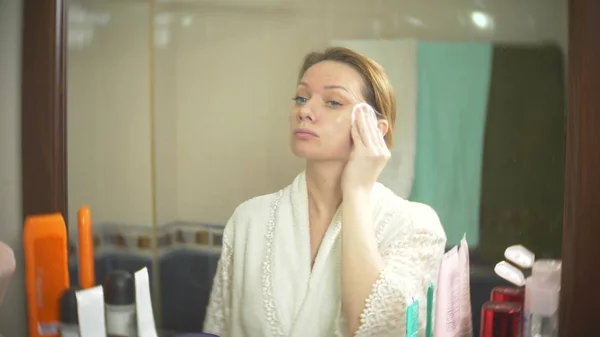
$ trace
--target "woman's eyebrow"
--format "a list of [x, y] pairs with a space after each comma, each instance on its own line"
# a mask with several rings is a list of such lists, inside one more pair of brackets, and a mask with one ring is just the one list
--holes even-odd
[[[327, 90], [336, 89], [340, 89], [349, 93], [355, 98], [357, 97], [351, 91], [345, 87], [341, 85], [327, 85], [323, 87]], [[305, 82], [300, 81], [298, 84], [300, 86], [304, 86], [310, 88], [310, 86]]]
[[325, 89], [339, 89], [347, 92], [353, 95], [354, 97], [354, 95], [350, 90], [343, 86], [339, 85], [328, 85], [323, 88]]

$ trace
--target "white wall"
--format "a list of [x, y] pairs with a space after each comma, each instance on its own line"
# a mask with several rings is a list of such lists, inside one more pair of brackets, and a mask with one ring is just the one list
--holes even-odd
[[[149, 134], [151, 97], [147, 81], [154, 76], [155, 82], [156, 168], [157, 214], [159, 224], [175, 220], [225, 222], [237, 204], [249, 197], [270, 192], [286, 184], [303, 165], [290, 154], [288, 143], [288, 114], [296, 76], [303, 55], [310, 50], [321, 49], [334, 40], [377, 38], [410, 38], [453, 41], [496, 41], [522, 43], [553, 41], [567, 48], [566, 0], [488, 0], [472, 6], [461, 0], [378, 0], [310, 0], [299, 2], [282, 0], [264, 2], [230, 1], [225, 5], [200, 1], [171, 1], [158, 6], [155, 64], [153, 69], [149, 66], [148, 25], [148, 6], [142, 2], [87, 3], [86, 8], [112, 16], [110, 21], [96, 28], [90, 45], [79, 50], [71, 48], [69, 70], [69, 198], [71, 212], [75, 212], [77, 204], [90, 203], [95, 219], [145, 225], [152, 223], [150, 138]], [[478, 30], [469, 20], [472, 10], [481, 10], [490, 14], [494, 19], [493, 30]], [[93, 179], [95, 184], [85, 183], [85, 179]]]
[[71, 45], [68, 56], [68, 142], [69, 226], [74, 227], [78, 208], [83, 204], [89, 204], [95, 222], [115, 222], [139, 225], [149, 225], [152, 221], [151, 195], [150, 120], [150, 75], [148, 18], [149, 6], [143, 2], [128, 2], [101, 4], [102, 9], [110, 14], [110, 22], [94, 35], [94, 43], [84, 48], [77, 48], [74, 41], [82, 27], [93, 21], [97, 24], [102, 18], [84, 18], [85, 22], [81, 23], [76, 11], [70, 12]]
[[22, 0], [0, 0], [0, 159], [0, 240], [7, 243], [15, 252], [17, 263], [16, 275], [11, 283], [2, 307], [0, 307], [0, 333], [6, 337], [19, 336], [26, 336], [26, 313], [22, 241], [22, 220], [20, 162], [20, 94], [21, 44]]

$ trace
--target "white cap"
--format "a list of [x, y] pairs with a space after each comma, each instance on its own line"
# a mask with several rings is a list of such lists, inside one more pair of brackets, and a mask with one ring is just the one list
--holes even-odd
[[522, 268], [527, 269], [531, 268], [535, 260], [535, 256], [532, 252], [522, 245], [516, 245], [506, 248], [504, 255], [507, 260], [513, 263]]
[[561, 282], [561, 269], [562, 265], [561, 260], [541, 259], [536, 261], [533, 265], [532, 272], [532, 276], [545, 282], [550, 282], [556, 284], [560, 286]]
[[495, 266], [494, 270], [497, 275], [510, 282], [520, 287], [525, 285], [525, 278], [523, 272], [514, 266], [509, 263], [505, 261], [501, 261]]

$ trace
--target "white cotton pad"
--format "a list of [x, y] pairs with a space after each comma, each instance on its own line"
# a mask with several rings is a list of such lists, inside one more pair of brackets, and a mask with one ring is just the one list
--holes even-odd
[[354, 105], [351, 116], [351, 123], [354, 124], [356, 120], [356, 115], [358, 110], [363, 107], [363, 106], [369, 108], [367, 109], [372, 109], [370, 105], [364, 102], [361, 102]]
[[535, 256], [532, 252], [522, 245], [515, 245], [507, 248], [504, 254], [505, 258], [509, 261], [524, 269], [532, 268], [534, 264], [535, 260]]
[[505, 261], [501, 261], [495, 266], [494, 270], [497, 275], [506, 280], [518, 286], [525, 286], [525, 278], [523, 272], [514, 266], [509, 263]]

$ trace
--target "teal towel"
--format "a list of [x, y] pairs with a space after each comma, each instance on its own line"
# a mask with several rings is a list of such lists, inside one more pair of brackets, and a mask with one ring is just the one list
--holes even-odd
[[477, 247], [479, 239], [479, 212], [483, 140], [491, 72], [492, 50], [491, 44], [481, 43], [445, 43], [419, 42], [417, 50], [418, 60], [418, 85], [415, 179], [410, 199], [428, 204], [437, 211], [447, 235], [447, 246], [457, 245], [465, 232], [472, 247]]

